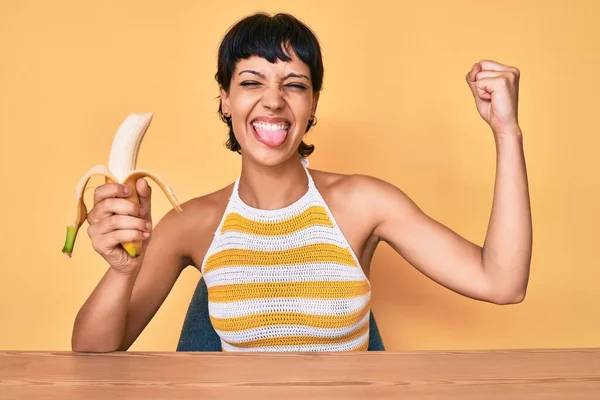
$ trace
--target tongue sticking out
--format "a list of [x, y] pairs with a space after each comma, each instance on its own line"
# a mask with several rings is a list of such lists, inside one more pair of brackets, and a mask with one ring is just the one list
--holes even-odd
[[287, 129], [269, 130], [261, 127], [257, 125], [252, 125], [257, 135], [259, 140], [263, 143], [271, 147], [276, 147], [282, 144], [285, 140], [287, 136]]

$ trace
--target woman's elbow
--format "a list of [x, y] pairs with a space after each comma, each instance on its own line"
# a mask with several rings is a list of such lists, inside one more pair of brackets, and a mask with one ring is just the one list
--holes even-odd
[[498, 305], [511, 305], [518, 304], [523, 302], [526, 296], [526, 289], [518, 289], [520, 290], [506, 291], [497, 293], [491, 298], [491, 302]]
[[84, 341], [73, 338], [71, 342], [71, 348], [73, 352], [80, 353], [108, 353], [121, 350], [115, 345], [108, 343], [87, 343]]

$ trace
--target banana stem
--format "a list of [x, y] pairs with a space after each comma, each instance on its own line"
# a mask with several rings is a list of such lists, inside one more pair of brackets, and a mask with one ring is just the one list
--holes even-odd
[[77, 226], [67, 226], [66, 240], [65, 241], [62, 251], [65, 255], [67, 258], [71, 258], [71, 255], [73, 251], [75, 241], [79, 227]]
[[77, 190], [76, 213], [76, 217], [73, 223], [67, 226], [67, 229], [65, 241], [62, 251], [66, 257], [70, 258], [73, 251], [78, 231], [87, 218], [87, 208], [84, 201], [83, 193], [86, 185], [92, 175], [88, 174], [81, 180]]

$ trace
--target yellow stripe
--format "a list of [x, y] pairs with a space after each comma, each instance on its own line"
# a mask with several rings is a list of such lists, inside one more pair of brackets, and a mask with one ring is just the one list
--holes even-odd
[[257, 328], [274, 325], [300, 325], [318, 328], [346, 327], [358, 323], [365, 315], [369, 310], [369, 304], [366, 304], [362, 309], [353, 313], [342, 315], [319, 315], [289, 312], [278, 312], [257, 314], [234, 318], [210, 318], [214, 328], [224, 332], [230, 332], [239, 331]]
[[285, 250], [273, 251], [264, 251], [240, 249], [229, 249], [218, 252], [209, 257], [206, 262], [204, 272], [205, 274], [217, 268], [231, 266], [245, 265], [260, 266], [273, 266], [308, 263], [319, 262], [333, 262], [356, 267], [357, 265], [349, 250], [336, 245], [325, 243], [318, 243]]
[[281, 282], [249, 283], [213, 286], [208, 291], [208, 298], [210, 302], [223, 302], [240, 301], [253, 299], [276, 298], [292, 297], [297, 298], [320, 299], [343, 299], [361, 296], [365, 294], [371, 289], [368, 281], [363, 279], [359, 281], [319, 281], [297, 282]]
[[365, 333], [366, 333], [369, 327], [369, 321], [367, 320], [360, 328], [343, 336], [333, 338], [329, 337], [299, 336], [285, 336], [266, 338], [253, 340], [241, 343], [228, 343], [234, 346], [240, 348], [262, 347], [279, 346], [288, 346], [311, 345], [338, 344], [354, 340]]
[[237, 213], [230, 213], [226, 218], [221, 229], [221, 233], [228, 231], [236, 231], [267, 236], [274, 236], [290, 234], [304, 228], [316, 225], [320, 225], [329, 227], [333, 227], [333, 223], [329, 218], [325, 208], [321, 206], [312, 206], [300, 214], [285, 220], [274, 222], [261, 222], [251, 220]]

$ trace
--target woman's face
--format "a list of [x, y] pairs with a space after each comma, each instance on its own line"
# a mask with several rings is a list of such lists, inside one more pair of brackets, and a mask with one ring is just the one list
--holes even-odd
[[278, 60], [274, 65], [263, 58], [255, 56], [241, 60], [237, 64], [231, 80], [229, 93], [220, 90], [223, 113], [232, 117], [232, 123], [235, 136], [242, 149], [242, 154], [264, 165], [277, 165], [297, 153], [297, 149], [305, 133], [309, 120], [316, 110], [318, 93], [314, 94], [308, 65], [301, 61], [295, 54], [291, 53], [292, 58], [288, 63]]

